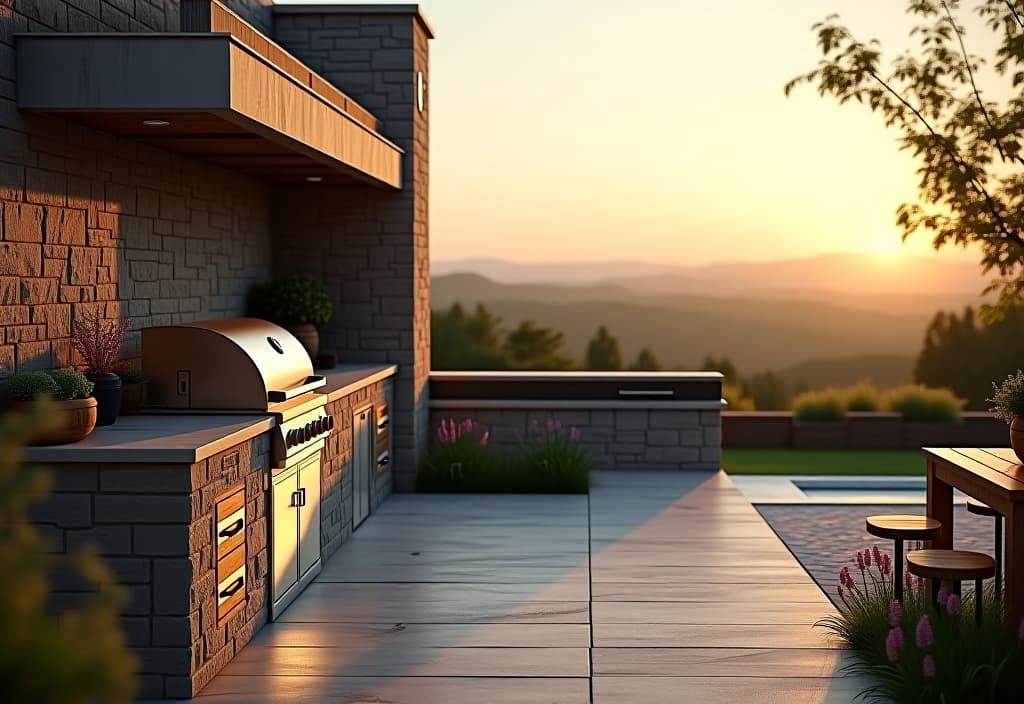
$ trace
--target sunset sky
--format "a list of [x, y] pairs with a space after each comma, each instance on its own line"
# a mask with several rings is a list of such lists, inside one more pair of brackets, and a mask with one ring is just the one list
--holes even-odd
[[[735, 0], [725, 3], [684, 0], [515, 0], [424, 0], [420, 6], [438, 33], [431, 49], [431, 258], [498, 257], [523, 261], [640, 259], [676, 263], [803, 256], [824, 252], [931, 253], [927, 235], [901, 246], [893, 212], [900, 203], [915, 196], [914, 165], [876, 115], [856, 105], [841, 107], [806, 87], [785, 99], [785, 81], [813, 67], [819, 58], [810, 25], [836, 11], [861, 38], [879, 37], [888, 50], [906, 47], [910, 23], [899, 0]], [[967, 40], [993, 42], [989, 34], [976, 30]], [[965, 256], [948, 249], [944, 256]]]

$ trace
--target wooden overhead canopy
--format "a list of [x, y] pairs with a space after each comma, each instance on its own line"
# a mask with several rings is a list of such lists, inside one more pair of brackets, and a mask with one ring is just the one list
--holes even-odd
[[[328, 183], [363, 183], [401, 189], [401, 150], [368, 126], [366, 115], [354, 116], [228, 33], [164, 34], [26, 34], [18, 36], [18, 108], [53, 114], [199, 158], [271, 181], [301, 182], [313, 177]], [[154, 120], [170, 123], [166, 125], [145, 124]]]

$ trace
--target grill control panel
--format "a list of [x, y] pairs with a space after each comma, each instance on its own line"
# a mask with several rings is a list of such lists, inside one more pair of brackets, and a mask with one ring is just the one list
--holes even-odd
[[312, 420], [299, 427], [288, 430], [285, 435], [285, 443], [287, 448], [291, 448], [296, 447], [319, 437], [333, 430], [334, 426], [334, 418], [329, 415], [323, 415]]
[[287, 457], [303, 451], [308, 447], [312, 447], [314, 443], [321, 442], [335, 429], [335, 418], [329, 414], [324, 406], [319, 406], [292, 418], [281, 420], [273, 436], [273, 443], [272, 452], [276, 467], [282, 467]]

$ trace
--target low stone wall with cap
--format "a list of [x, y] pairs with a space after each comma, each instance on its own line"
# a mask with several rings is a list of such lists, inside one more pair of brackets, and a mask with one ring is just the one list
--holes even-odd
[[431, 426], [435, 431], [443, 419], [452, 418], [457, 422], [469, 418], [490, 433], [490, 444], [509, 453], [519, 449], [531, 425], [546, 427], [549, 422], [561, 424], [566, 429], [575, 428], [596, 469], [635, 470], [678, 470], [719, 469], [721, 458], [721, 375], [714, 373], [624, 373], [618, 374], [556, 373], [434, 373], [431, 377]]

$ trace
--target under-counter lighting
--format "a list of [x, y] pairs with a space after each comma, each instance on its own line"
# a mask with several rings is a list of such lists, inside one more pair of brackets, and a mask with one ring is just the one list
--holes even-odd
[[304, 179], [310, 183], [319, 183], [323, 181], [323, 177], [319, 176], [308, 176]]
[[165, 120], [157, 119], [148, 119], [143, 121], [143, 125], [151, 127], [165, 127], [170, 126], [170, 122]]

